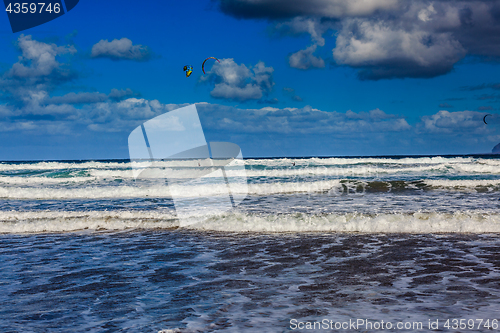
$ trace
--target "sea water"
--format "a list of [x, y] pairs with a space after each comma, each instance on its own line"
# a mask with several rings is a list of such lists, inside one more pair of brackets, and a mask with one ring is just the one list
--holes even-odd
[[[500, 240], [500, 158], [488, 156], [258, 159], [246, 159], [247, 197], [235, 210], [213, 214], [209, 206], [193, 215], [193, 223], [180, 229], [166, 180], [157, 179], [135, 180], [129, 161], [0, 162], [0, 332], [156, 332], [163, 330], [182, 332], [249, 332], [400, 331], [395, 325], [417, 325], [406, 331], [429, 331], [429, 324], [438, 321], [439, 329], [452, 332], [455, 319], [463, 319], [468, 331], [486, 331], [485, 322], [489, 325], [500, 318]], [[200, 181], [184, 194], [196, 204], [203, 205], [205, 196], [217, 194], [220, 188]], [[365, 324], [353, 329], [352, 321]], [[341, 328], [343, 323], [352, 324], [346, 329]], [[380, 326], [382, 321], [394, 327]]]

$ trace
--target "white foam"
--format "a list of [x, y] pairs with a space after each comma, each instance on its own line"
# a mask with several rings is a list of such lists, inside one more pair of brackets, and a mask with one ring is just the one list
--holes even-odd
[[95, 177], [64, 177], [59, 178], [41, 177], [18, 177], [14, 176], [10, 177], [4, 176], [0, 176], [0, 184], [5, 184], [28, 185], [42, 185], [51, 184], [49, 185], [58, 184], [62, 184], [79, 183], [92, 181], [98, 179]]
[[[354, 232], [369, 233], [500, 233], [500, 214], [481, 212], [459, 211], [454, 213], [433, 213], [425, 212], [382, 214], [360, 214], [356, 213], [340, 214], [325, 214], [315, 215], [299, 213], [295, 214], [270, 215], [235, 212], [212, 216], [192, 216], [195, 220], [189, 229], [204, 231], [237, 232], [279, 233], [288, 232], [331, 232], [350, 233]], [[25, 212], [7, 211], [0, 211], [0, 233], [30, 233], [53, 232], [71, 232], [81, 230], [115, 230], [138, 229], [165, 229], [176, 228], [179, 224], [172, 212], [152, 211], [94, 211], [78, 212], [56, 211], [31, 211]]]
[[145, 211], [95, 211], [79, 212], [57, 211], [30, 211], [26, 212], [8, 211], [0, 211], [0, 233], [29, 233], [52, 232], [68, 232], [82, 230], [120, 230], [140, 228], [143, 229], [172, 228], [178, 226], [174, 214], [167, 212]]
[[377, 214], [371, 215], [354, 213], [348, 214], [328, 214], [318, 215], [298, 214], [264, 215], [231, 214], [210, 218], [202, 223], [191, 225], [193, 229], [233, 232], [349, 232], [376, 233], [477, 233], [500, 232], [500, 215], [492, 214], [469, 212], [441, 213], [432, 213], [416, 212], [412, 214]]
[[[76, 185], [70, 180], [55, 186], [50, 186], [58, 182], [39, 183], [35, 182], [26, 184], [35, 186], [0, 186], [0, 199], [35, 200], [92, 199], [135, 198], [171, 198], [169, 187], [163, 182], [150, 181], [147, 183], [135, 185], [131, 182], [123, 184], [118, 183], [114, 184], [105, 183], [101, 184], [93, 182], [86, 183], [83, 179]], [[352, 181], [348, 183], [342, 183], [340, 178], [331, 180], [323, 180], [253, 183], [248, 183], [248, 195], [262, 195], [327, 192], [334, 194], [345, 186], [352, 188], [359, 186], [366, 187], [370, 183], [363, 181]], [[488, 180], [484, 179], [474, 180], [467, 180], [427, 179], [422, 182], [429, 187], [437, 190], [441, 189], [450, 191], [475, 191], [481, 188], [486, 188], [490, 191], [495, 190], [500, 187], [500, 180]], [[214, 184], [208, 179], [196, 184], [181, 185], [185, 189], [177, 194], [181, 197], [190, 198], [198, 198], [222, 195], [228, 192], [225, 184]], [[230, 190], [235, 194], [247, 194], [247, 187], [236, 184]], [[413, 183], [407, 183], [407, 188], [417, 188]], [[15, 185], [23, 185], [22, 181]]]
[[[295, 162], [297, 166], [304, 165], [344, 165], [367, 164], [392, 164], [405, 165], [432, 164], [455, 163], [463, 163], [482, 162], [487, 163], [494, 160], [469, 157], [452, 157], [454, 158], [436, 156], [438, 157], [419, 157], [397, 158], [338, 158], [334, 157], [330, 158], [318, 158], [296, 159], [248, 159], [244, 161], [248, 164], [262, 165], [269, 166], [286, 166]], [[498, 160], [495, 165], [500, 165]]]
[[0, 171], [7, 171], [30, 170], [36, 171], [51, 170], [74, 169], [88, 169], [92, 168], [99, 169], [115, 169], [126, 168], [130, 167], [130, 163], [122, 162], [106, 162], [90, 161], [88, 162], [49, 162], [27, 163], [12, 163], [6, 162], [0, 163]]
[[[52, 186], [36, 187], [20, 187], [14, 186], [0, 187], [0, 198], [7, 199], [60, 199], [98, 199], [121, 198], [141, 198], [150, 197], [167, 198], [171, 197], [169, 188], [164, 182], [155, 184], [151, 185], [121, 185], [107, 186], [94, 184], [82, 185], [75, 187]], [[264, 195], [288, 193], [297, 193], [327, 191], [333, 188], [340, 186], [340, 180], [332, 180], [328, 181], [296, 182], [283, 182], [256, 184], [248, 184], [248, 194], [255, 195]], [[227, 188], [225, 184], [211, 184], [209, 179], [203, 183], [192, 185], [183, 185], [184, 190], [177, 195], [188, 198], [197, 198], [205, 196], [227, 195]], [[235, 184], [231, 188], [232, 194], [247, 194], [247, 189], [246, 185]]]
[[0, 187], [0, 198], [7, 199], [19, 199], [23, 200], [28, 199], [40, 199], [44, 200], [57, 199], [98, 199], [121, 198], [170, 197], [168, 186], [155, 186], [145, 187], [131, 186], [128, 185], [124, 186], [89, 186], [73, 188], [53, 187]]
[[[500, 180], [492, 179], [462, 180], [428, 179], [437, 177], [464, 176], [468, 178], [484, 178], [484, 175], [500, 175], [500, 160], [456, 157], [458, 158], [431, 157], [433, 158], [342, 158], [280, 159], [246, 160], [249, 183], [249, 195], [266, 195], [288, 193], [321, 192], [339, 188], [341, 179], [358, 178], [358, 183], [364, 186], [371, 180], [389, 181], [394, 180], [407, 180], [409, 188], [414, 187], [410, 181], [422, 181], [432, 189], [461, 190], [465, 189], [476, 191], [478, 187], [486, 187], [491, 190], [500, 185]], [[153, 176], [141, 183], [134, 181], [130, 163], [108, 162], [47, 162], [10, 164], [0, 163], [0, 169], [8, 173], [0, 177], [0, 198], [9, 199], [77, 199], [167, 197], [171, 196], [163, 178], [153, 178], [162, 175], [176, 176], [178, 170], [165, 168], [173, 163], [156, 161], [148, 174]], [[210, 177], [195, 187], [186, 187], [185, 197], [222, 194], [226, 189], [219, 186], [210, 184]], [[34, 175], [9, 173], [16, 170], [35, 171], [39, 170], [48, 171]], [[179, 170], [178, 174], [181, 179], [185, 173]], [[296, 163], [294, 168], [291, 163]]]
[[[451, 158], [439, 157], [392, 158], [332, 158], [278, 159], [246, 159], [244, 164], [251, 165], [259, 165], [269, 167], [287, 167], [294, 163], [298, 166], [312, 166], [316, 165], [329, 166], [336, 166], [367, 164], [402, 165], [426, 165], [449, 164], [479, 164], [495, 166], [500, 166], [500, 160], [468, 157], [459, 157]], [[131, 169], [132, 165], [130, 162], [117, 162], [90, 161], [86, 162], [47, 162], [27, 163], [23, 162], [19, 163], [0, 162], [0, 171], [6, 171], [29, 170], [38, 171], [49, 170], [78, 169], [102, 169], [106, 170], [115, 169]], [[165, 162], [157, 161], [152, 164], [156, 167], [166, 167], [175, 165], [174, 161]], [[150, 165], [148, 162], [143, 165]], [[181, 166], [184, 162], [179, 162]]]
[[297, 193], [319, 192], [323, 192], [331, 190], [340, 187], [340, 180], [330, 180], [328, 181], [322, 181], [300, 182], [277, 182], [273, 183], [253, 184], [248, 184], [248, 193], [254, 195], [267, 195], [274, 194]]
[[[247, 167], [247, 176], [251, 178], [264, 177], [302, 177], [306, 176], [321, 177], [342, 177], [355, 176], [374, 177], [378, 175], [388, 176], [405, 174], [426, 177], [437, 174], [456, 175], [493, 174], [500, 174], [500, 160], [491, 159], [431, 157], [433, 158], [338, 158], [284, 159], [244, 160]], [[38, 163], [22, 163], [14, 164], [0, 163], [0, 172], [13, 172], [18, 171], [33, 172], [48, 171], [37, 175], [5, 175], [0, 178], [0, 183], [18, 184], [27, 182], [49, 184], [49, 183], [82, 182], [93, 180], [133, 179], [132, 163], [106, 162], [85, 162], [81, 163], [65, 162], [40, 162]], [[157, 161], [152, 164], [150, 169], [159, 173], [176, 163]], [[59, 178], [53, 176], [55, 172], [70, 172]], [[52, 173], [49, 177], [46, 172]], [[80, 174], [85, 170], [85, 175]], [[291, 164], [295, 162], [295, 168]], [[259, 166], [265, 168], [259, 170]]]
[[446, 179], [440, 180], [427, 179], [423, 181], [427, 185], [435, 188], [458, 189], [468, 189], [473, 190], [479, 187], [495, 187], [500, 185], [500, 180], [489, 180], [485, 179], [471, 180], [450, 180]]

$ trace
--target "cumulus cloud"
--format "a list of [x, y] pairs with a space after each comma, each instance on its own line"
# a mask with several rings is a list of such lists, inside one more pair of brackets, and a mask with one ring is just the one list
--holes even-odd
[[34, 40], [29, 36], [21, 35], [18, 39], [18, 43], [17, 44], [22, 53], [18, 62], [14, 64], [7, 74], [8, 77], [17, 78], [37, 78], [52, 75], [66, 76], [69, 74], [63, 70], [60, 63], [56, 60], [56, 56], [68, 53], [72, 54], [76, 53], [76, 49], [72, 46], [58, 46], [55, 44], [48, 44]]
[[24, 100], [31, 100], [31, 97], [40, 98], [40, 91], [49, 91], [60, 85], [76, 79], [77, 75], [66, 63], [60, 61], [60, 57], [66, 55], [70, 56], [76, 53], [76, 49], [72, 46], [59, 46], [55, 44], [49, 44], [34, 40], [29, 36], [20, 35], [17, 41], [17, 45], [21, 53], [16, 63], [0, 77], [0, 87], [4, 99], [9, 99], [13, 102], [21, 102]]
[[442, 110], [437, 113], [430, 116], [423, 116], [420, 123], [417, 124], [417, 130], [421, 133], [455, 134], [474, 134], [476, 135], [484, 133], [484, 125], [483, 121], [484, 113], [473, 111], [461, 111], [451, 112]]
[[333, 22], [323, 21], [317, 18], [309, 18], [297, 17], [291, 20], [275, 24], [275, 31], [283, 35], [299, 35], [305, 33], [310, 34], [312, 45], [302, 50], [300, 50], [292, 54], [288, 57], [290, 67], [305, 70], [312, 68], [321, 68], [325, 67], [325, 63], [323, 59], [312, 54], [316, 51], [318, 46], [325, 46], [325, 40], [322, 36], [326, 31], [333, 28], [334, 26]]
[[134, 46], [130, 39], [124, 37], [120, 39], [115, 39], [110, 42], [107, 40], [102, 40], [95, 44], [92, 48], [91, 53], [91, 57], [96, 58], [109, 58], [113, 60], [122, 60], [145, 61], [149, 60], [151, 57], [151, 53], [148, 47], [139, 44]]
[[[104, 132], [129, 132], [143, 122], [154, 117], [187, 104], [162, 104], [156, 100], [147, 100], [140, 98], [130, 98], [117, 102], [110, 100], [107, 95], [96, 93], [86, 93], [74, 94], [70, 93], [63, 96], [58, 96], [50, 98], [42, 98], [38, 101], [18, 108], [13, 105], [1, 105], [0, 110], [1, 119], [0, 127], [10, 131], [19, 130], [50, 134], [56, 124], [60, 131], [52, 134], [70, 134], [81, 133], [86, 130]], [[15, 123], [24, 124], [24, 128], [11, 125]], [[79, 108], [75, 108], [74, 104], [82, 104]]]
[[412, 128], [403, 117], [387, 114], [383, 111], [378, 109], [356, 113], [349, 110], [345, 113], [324, 111], [307, 106], [303, 108], [277, 108], [267, 107], [260, 109], [241, 109], [210, 104], [198, 106], [208, 129], [232, 133], [266, 133], [302, 135], [321, 134], [328, 134], [334, 136], [355, 136], [380, 133], [408, 131]]
[[163, 104], [156, 100], [148, 100], [140, 98], [129, 98], [117, 103], [109, 102], [100, 103], [86, 106], [82, 109], [82, 116], [80, 121], [85, 124], [89, 130], [105, 132], [127, 132], [132, 130], [143, 122], [164, 113], [189, 104]]
[[[481, 59], [500, 58], [500, 5], [499, 1], [479, 0], [449, 1], [445, 0], [430, 1], [424, 0], [407, 1], [397, 0], [247, 0], [218, 0], [221, 9], [224, 13], [240, 18], [264, 18], [274, 21], [274, 26], [281, 31], [288, 29], [290, 34], [309, 33], [314, 46], [323, 46], [325, 42], [323, 35], [330, 29], [336, 30], [336, 42], [332, 52], [333, 58], [339, 64], [359, 69], [359, 78], [373, 80], [388, 78], [419, 77], [433, 77], [450, 72], [456, 63], [468, 55], [477, 56]], [[293, 64], [302, 69], [315, 68], [314, 64], [321, 64], [317, 58], [312, 58], [311, 46], [294, 54]]]
[[[66, 84], [78, 78], [78, 73], [71, 68], [65, 56], [70, 57], [76, 53], [76, 49], [72, 46], [60, 46], [35, 40], [30, 36], [21, 35], [17, 41], [20, 54], [17, 62], [0, 77], [0, 97], [8, 103], [0, 105], [0, 128], [4, 131], [27, 131], [31, 133], [60, 134], [70, 134], [97, 122], [105, 118], [109, 130], [114, 129], [123, 130], [137, 123], [137, 117], [145, 120], [146, 115], [137, 116], [141, 109], [137, 103], [119, 104], [125, 100], [140, 95], [130, 89], [120, 90], [113, 88], [109, 94], [97, 92], [72, 92], [58, 96], [52, 96]], [[150, 109], [162, 112], [169, 107], [154, 107], [160, 103], [152, 101]], [[117, 111], [120, 117], [115, 124], [112, 119], [113, 110]], [[123, 114], [123, 108], [127, 108], [127, 114]]]
[[348, 111], [342, 112], [316, 109], [309, 106], [301, 108], [288, 108], [266, 107], [258, 109], [244, 109], [212, 104], [197, 105], [206, 136], [208, 141], [221, 141], [228, 140], [239, 145], [247, 156], [286, 155], [305, 156], [309, 155], [394, 154], [455, 154], [478, 153], [491, 151], [492, 143], [496, 143], [494, 137], [498, 128], [483, 123], [484, 113], [469, 111], [450, 112], [442, 111], [423, 117], [414, 125], [408, 123], [405, 117], [378, 109], [361, 112]]
[[201, 77], [200, 81], [213, 85], [213, 89], [210, 94], [214, 98], [234, 100], [242, 102], [250, 100], [258, 100], [270, 93], [274, 85], [272, 74], [274, 70], [272, 67], [266, 67], [264, 63], [260, 62], [251, 68], [243, 64], [239, 65], [232, 59], [223, 59], [219, 62], [216, 62], [206, 76]]
[[30, 114], [38, 116], [47, 115], [52, 112], [58, 116], [67, 112], [69, 107], [61, 107], [53, 105], [49, 110], [41, 107], [49, 98], [49, 94], [57, 88], [76, 79], [79, 75], [63, 60], [66, 60], [65, 56], [71, 56], [76, 53], [76, 49], [72, 46], [60, 46], [33, 40], [31, 36], [20, 35], [17, 41], [17, 44], [20, 54], [17, 62], [0, 76], [0, 98], [9, 103], [7, 117], [20, 117], [26, 114]]
[[385, 22], [376, 22], [359, 19], [347, 19], [343, 23], [338, 35], [335, 49], [333, 51], [333, 56], [338, 64], [361, 68], [360, 75], [361, 79], [374, 79], [400, 77], [431, 77], [447, 73], [452, 69], [454, 64], [462, 58], [466, 52], [462, 45], [448, 32], [430, 34], [424, 30], [414, 29], [408, 31], [395, 27], [388, 26]]
[[325, 67], [325, 63], [323, 59], [320, 58], [313, 55], [318, 45], [313, 45], [303, 50], [301, 50], [289, 56], [289, 65], [294, 68], [306, 70], [312, 68], [312, 67], [317, 68], [321, 68]]

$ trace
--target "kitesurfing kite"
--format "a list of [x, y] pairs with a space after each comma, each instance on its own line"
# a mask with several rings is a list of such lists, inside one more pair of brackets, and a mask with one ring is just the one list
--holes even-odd
[[193, 68], [192, 66], [184, 66], [183, 70], [186, 71], [186, 77], [188, 77], [192, 74]]
[[220, 62], [217, 58], [213, 57], [208, 57], [210, 58], [205, 59], [202, 64], [202, 70], [204, 74], [206, 74], [204, 68], [205, 62], [210, 59], [213, 59], [220, 63]]
[[487, 116], [493, 116], [490, 114], [488, 114], [483, 117], [483, 121], [486, 125], [487, 124], [486, 119]]

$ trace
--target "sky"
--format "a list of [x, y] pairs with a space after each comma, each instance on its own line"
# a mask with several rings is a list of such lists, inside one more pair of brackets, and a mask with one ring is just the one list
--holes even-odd
[[[132, 130], [146, 121], [174, 109], [196, 103], [207, 141], [233, 142], [241, 146], [243, 157], [421, 155], [480, 154], [490, 152], [500, 141], [500, 1], [482, 0], [467, 1], [337, 0], [193, 0], [176, 1], [82, 0], [70, 12], [42, 25], [16, 33], [12, 32], [6, 12], [0, 23], [0, 160], [44, 160], [125, 159], [129, 157], [127, 139]], [[200, 66], [207, 57], [217, 57], [221, 63], [209, 59], [204, 75]], [[193, 66], [193, 74], [187, 78], [182, 68], [187, 65]], [[485, 114], [491, 114], [487, 125], [482, 121]]]

